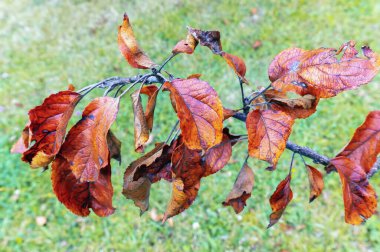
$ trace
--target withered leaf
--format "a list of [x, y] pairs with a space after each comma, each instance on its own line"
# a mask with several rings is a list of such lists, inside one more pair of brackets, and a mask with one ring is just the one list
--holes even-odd
[[246, 201], [251, 195], [252, 190], [254, 185], [254, 175], [252, 170], [247, 164], [245, 162], [237, 177], [232, 189], [226, 199], [223, 203], [224, 206], [231, 206], [233, 207], [236, 214], [240, 213], [244, 208], [246, 205]]
[[[158, 143], [155, 148], [143, 156], [131, 163], [126, 170], [124, 176], [123, 195], [128, 199], [132, 199], [135, 205], [140, 208], [142, 214], [149, 208], [149, 197], [151, 184], [157, 182], [162, 178], [171, 179], [171, 170], [167, 171], [167, 165], [170, 165], [172, 154], [172, 152], [176, 145], [176, 140], [169, 146], [163, 143]], [[170, 178], [168, 178], [167, 173], [170, 173]]]
[[29, 111], [30, 126], [29, 126], [31, 138], [30, 139], [36, 143], [23, 153], [22, 160], [29, 163], [32, 168], [45, 167], [51, 162], [59, 151], [64, 140], [67, 125], [76, 105], [80, 99], [81, 95], [71, 91], [63, 91], [51, 95], [47, 98], [44, 101], [41, 105], [36, 107]]
[[154, 113], [156, 104], [157, 96], [159, 91], [156, 85], [148, 85], [147, 86], [143, 86], [140, 93], [148, 96], [148, 99], [145, 111], [145, 116], [147, 124], [149, 131], [152, 131], [153, 127]]
[[223, 138], [221, 142], [217, 145], [213, 147], [206, 151], [202, 158], [203, 162], [202, 164], [205, 168], [205, 173], [203, 176], [205, 177], [215, 173], [222, 169], [228, 162], [230, 160], [232, 152], [232, 147], [234, 144], [233, 140], [240, 138], [230, 134], [228, 128], [223, 129]]
[[369, 218], [375, 213], [377, 206], [377, 196], [372, 186], [369, 184], [365, 170], [353, 160], [344, 156], [339, 156], [329, 161], [336, 168], [340, 176], [342, 184], [344, 206], [345, 208], [345, 221], [350, 224], [357, 225], [362, 223]]
[[224, 119], [222, 120], [225, 120], [229, 118], [234, 116], [235, 114], [236, 116], [237, 111], [235, 110], [230, 109], [226, 108], [223, 108], [223, 117]]
[[29, 121], [24, 128], [22, 132], [22, 134], [15, 144], [12, 147], [10, 152], [12, 153], [16, 153], [21, 154], [25, 152], [28, 148], [30, 144], [31, 140], [30, 123], [30, 121]]
[[309, 94], [302, 96], [297, 96], [296, 98], [292, 98], [288, 97], [288, 93], [275, 94], [274, 90], [268, 90], [265, 94], [267, 99], [275, 110], [280, 110], [286, 113], [294, 118], [306, 118], [310, 116], [316, 112], [316, 108], [319, 102], [319, 98]]
[[225, 60], [229, 66], [233, 69], [236, 74], [243, 82], [248, 84], [248, 80], [245, 77], [246, 71], [246, 67], [245, 63], [242, 59], [237, 56], [224, 52], [222, 52], [221, 55]]
[[154, 67], [155, 63], [141, 50], [135, 37], [131, 24], [130, 24], [128, 15], [124, 13], [124, 19], [122, 24], [119, 28], [118, 33], [118, 43], [119, 49], [125, 58], [132, 67], [141, 69], [145, 69]]
[[278, 222], [282, 215], [285, 209], [293, 197], [293, 193], [290, 187], [291, 177], [290, 173], [285, 179], [280, 182], [275, 191], [270, 198], [270, 203], [272, 210], [272, 212], [270, 216], [270, 222], [268, 226], [268, 228], [269, 228]]
[[107, 135], [112, 124], [116, 118], [119, 105], [119, 99], [108, 97], [99, 97], [90, 102], [83, 111], [81, 120], [74, 125], [69, 132], [61, 148], [60, 155], [68, 161], [75, 177], [82, 182], [94, 182], [98, 180], [99, 172], [100, 170], [108, 165], [108, 160], [109, 152], [107, 142]]
[[[294, 48], [288, 49], [278, 54], [272, 62], [268, 71], [270, 80], [272, 81], [272, 86], [278, 90], [287, 91], [293, 91], [302, 95], [311, 94], [317, 97], [324, 98], [332, 97], [343, 91], [356, 88], [371, 81], [378, 71], [379, 65], [375, 63], [378, 59], [361, 58], [357, 56], [357, 52], [355, 48], [355, 43], [349, 42], [342, 47], [343, 54], [340, 60], [337, 57], [337, 50], [330, 48], [323, 48], [312, 50], [305, 50], [298, 48]], [[371, 54], [367, 53], [367, 56]]]
[[222, 132], [223, 126], [223, 109], [222, 104], [216, 92], [207, 82], [195, 78], [193, 79], [176, 79], [171, 82], [167, 82], [164, 84], [164, 88], [170, 91], [175, 101], [175, 110], [179, 119], [181, 131], [183, 135], [183, 139], [188, 148], [193, 149], [207, 149], [221, 142], [223, 134]]
[[113, 189], [111, 181], [111, 167], [108, 160], [107, 166], [100, 170], [97, 181], [93, 182], [79, 182], [70, 167], [70, 162], [59, 154], [58, 154], [52, 165], [52, 171], [51, 178], [54, 192], [59, 200], [61, 202], [73, 213], [80, 216], [88, 216], [91, 208], [95, 214], [101, 217], [105, 217], [114, 213], [115, 209], [112, 205]]
[[322, 173], [320, 172], [315, 168], [309, 165], [306, 165], [310, 187], [310, 194], [309, 201], [310, 203], [316, 199], [322, 192], [324, 186], [323, 177]]
[[178, 147], [175, 148], [172, 157], [173, 185], [172, 196], [165, 213], [163, 221], [180, 213], [188, 208], [193, 202], [197, 196], [200, 185], [200, 181], [205, 172], [204, 168], [201, 164], [201, 151], [189, 149], [184, 143], [181, 136], [177, 143]]
[[357, 128], [351, 140], [337, 156], [343, 156], [347, 157], [353, 161], [361, 167], [368, 174], [375, 163], [378, 156], [380, 152], [380, 110], [376, 111], [373, 111], [368, 114], [365, 121], [361, 126]]
[[150, 132], [143, 109], [139, 90], [136, 90], [135, 92], [131, 94], [133, 111], [134, 113], [134, 131], [135, 147], [135, 151], [138, 152], [144, 152], [144, 144], [148, 141]]
[[198, 42], [194, 37], [192, 34], [188, 33], [186, 40], [183, 40], [179, 41], [173, 49], [172, 52], [174, 54], [182, 53], [191, 54], [193, 53], [195, 49], [198, 44]]
[[273, 110], [259, 110], [257, 109], [250, 112], [247, 117], [246, 126], [248, 133], [248, 145], [249, 155], [256, 158], [269, 162], [274, 170], [278, 161], [278, 160], [285, 149], [287, 140], [289, 138], [294, 120], [293, 118], [284, 112]]
[[121, 141], [115, 136], [111, 130], [109, 130], [107, 134], [107, 143], [110, 155], [110, 158], [112, 158], [120, 162], [118, 163], [121, 164]]
[[222, 47], [220, 39], [220, 32], [218, 31], [204, 31], [188, 27], [188, 30], [191, 35], [198, 41], [200, 45], [205, 46], [207, 46], [214, 54], [221, 55], [222, 51]]

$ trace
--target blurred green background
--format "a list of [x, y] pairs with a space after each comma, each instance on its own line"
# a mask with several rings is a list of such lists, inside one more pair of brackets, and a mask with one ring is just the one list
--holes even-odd
[[[123, 13], [127, 11], [140, 44], [155, 62], [163, 62], [175, 44], [186, 36], [186, 26], [220, 30], [224, 50], [242, 57], [247, 65], [247, 77], [252, 83], [249, 90], [268, 84], [267, 67], [275, 55], [286, 48], [294, 46], [310, 49], [323, 46], [337, 48], [350, 39], [356, 40], [359, 46], [369, 44], [376, 51], [380, 52], [380, 3], [376, 1], [237, 1], [171, 0], [117, 1], [1, 0], [0, 6], [0, 251], [9, 251], [239, 251], [254, 250], [265, 251], [380, 251], [380, 220], [377, 214], [364, 225], [354, 227], [345, 223], [340, 184], [337, 173], [325, 177], [325, 191], [312, 205], [308, 203], [309, 187], [305, 170], [301, 161], [297, 157], [292, 182], [294, 197], [280, 222], [271, 229], [266, 229], [270, 208], [268, 200], [278, 183], [286, 176], [291, 152], [285, 152], [275, 172], [267, 172], [265, 162], [249, 160], [250, 166], [254, 169], [256, 182], [252, 196], [243, 212], [236, 216], [231, 208], [225, 208], [220, 204], [228, 194], [246, 154], [246, 142], [235, 147], [233, 161], [220, 172], [203, 180], [198, 198], [190, 209], [163, 226], [157, 219], [164, 212], [171, 193], [171, 185], [163, 182], [154, 185], [151, 194], [151, 210], [141, 217], [137, 208], [121, 194], [122, 178], [125, 167], [138, 156], [133, 151], [133, 132], [131, 106], [128, 95], [122, 100], [118, 120], [113, 126], [114, 131], [123, 142], [123, 161], [121, 166], [113, 162], [114, 205], [118, 210], [109, 218], [100, 218], [92, 214], [87, 218], [79, 218], [67, 210], [53, 195], [50, 180], [50, 171], [32, 170], [15, 155], [9, 155], [9, 148], [18, 137], [27, 119], [27, 111], [42, 102], [43, 98], [54, 92], [65, 89], [70, 82], [79, 88], [111, 76], [129, 76], [143, 72], [129, 67], [119, 52], [116, 41], [118, 25], [122, 22]], [[311, 147], [321, 153], [332, 156], [342, 148], [369, 111], [380, 108], [379, 80], [378, 76], [372, 83], [358, 90], [344, 93], [333, 99], [321, 101], [317, 113], [305, 120], [297, 121], [291, 139], [298, 144]], [[235, 75], [220, 57], [211, 54], [208, 48], [198, 47], [194, 54], [177, 56], [167, 67], [168, 71], [179, 77], [199, 72], [218, 92], [225, 106], [232, 108], [240, 108], [240, 93]], [[164, 140], [175, 122], [175, 117], [166, 94], [161, 94], [155, 119], [154, 141]], [[244, 124], [232, 121], [227, 122], [234, 133], [244, 133]], [[73, 118], [72, 124], [80, 118], [80, 110], [90, 98], [84, 100]], [[370, 181], [379, 190], [379, 175]], [[253, 46], [258, 39], [263, 43], [258, 49]]]

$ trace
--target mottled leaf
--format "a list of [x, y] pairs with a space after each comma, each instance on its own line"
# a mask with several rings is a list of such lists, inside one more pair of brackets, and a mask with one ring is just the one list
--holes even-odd
[[233, 207], [236, 214], [240, 213], [244, 208], [246, 205], [246, 201], [249, 197], [250, 199], [251, 194], [254, 184], [254, 175], [252, 169], [246, 164], [248, 163], [245, 163], [240, 171], [232, 189], [226, 199], [223, 203], [224, 206], [231, 206]]
[[59, 151], [64, 140], [67, 125], [76, 105], [80, 99], [80, 94], [70, 91], [63, 91], [51, 95], [45, 99], [42, 105], [36, 107], [29, 111], [31, 141], [36, 143], [23, 153], [22, 160], [29, 163], [32, 168], [45, 167], [51, 162]]
[[204, 31], [188, 27], [188, 30], [191, 35], [198, 41], [200, 45], [205, 46], [207, 46], [214, 54], [221, 55], [222, 51], [222, 47], [220, 39], [220, 32], [218, 31]]
[[[291, 48], [284, 51], [277, 55], [270, 65], [268, 72], [273, 87], [278, 90], [287, 91], [293, 91], [302, 95], [311, 94], [317, 97], [324, 98], [332, 97], [343, 91], [356, 88], [371, 81], [378, 71], [379, 66], [375, 63], [377, 59], [361, 58], [357, 56], [357, 52], [354, 47], [355, 43], [349, 42], [343, 45], [343, 54], [340, 60], [337, 56], [337, 50], [330, 48], [323, 48], [312, 50], [305, 50], [297, 48]], [[367, 52], [367, 56], [371, 55]]]
[[182, 53], [191, 54], [193, 53], [195, 49], [198, 44], [198, 42], [194, 37], [192, 34], [188, 33], [186, 40], [183, 40], [179, 41], [173, 49], [172, 52], [174, 54]]
[[153, 61], [141, 50], [135, 37], [131, 24], [130, 24], [128, 15], [124, 13], [124, 19], [122, 24], [119, 28], [118, 33], [118, 43], [119, 49], [127, 61], [132, 67], [137, 68], [144, 69], [151, 68], [155, 65]]
[[170, 91], [175, 101], [175, 110], [180, 121], [180, 126], [184, 141], [188, 148], [193, 149], [207, 149], [221, 142], [223, 134], [222, 132], [223, 126], [223, 108], [220, 100], [215, 90], [206, 82], [195, 78], [193, 79], [176, 79], [171, 82], [167, 82], [164, 84], [164, 88]]

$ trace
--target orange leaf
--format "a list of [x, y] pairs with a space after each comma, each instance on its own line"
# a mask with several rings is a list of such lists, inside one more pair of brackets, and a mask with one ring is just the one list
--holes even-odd
[[280, 182], [275, 191], [270, 198], [270, 203], [272, 210], [272, 212], [270, 216], [270, 222], [268, 226], [268, 228], [269, 228], [278, 222], [282, 215], [285, 209], [294, 196], [290, 187], [291, 175], [289, 174], [285, 179]]
[[172, 157], [173, 185], [172, 196], [164, 216], [164, 221], [168, 218], [172, 217], [180, 213], [188, 208], [192, 204], [196, 197], [200, 186], [200, 180], [204, 174], [205, 170], [201, 163], [201, 151], [197, 150], [192, 150], [187, 147], [183, 142], [181, 136], [178, 141], [178, 147], [174, 151]]
[[98, 180], [99, 172], [100, 170], [108, 165], [109, 150], [107, 144], [107, 135], [111, 126], [117, 115], [119, 103], [119, 99], [108, 97], [99, 97], [90, 102], [83, 111], [81, 120], [74, 126], [70, 130], [60, 151], [60, 155], [68, 161], [74, 176], [82, 182], [94, 182]]
[[81, 95], [71, 91], [61, 91], [46, 98], [42, 104], [29, 111], [31, 141], [35, 141], [35, 144], [31, 146], [28, 150], [23, 153], [22, 160], [29, 163], [32, 168], [45, 167], [52, 161], [60, 149], [65, 136], [67, 125], [76, 105], [80, 99]]
[[[322, 48], [309, 51], [297, 48], [291, 48], [284, 51], [277, 55], [271, 64], [268, 71], [270, 80], [273, 82], [272, 85], [275, 89], [284, 91], [293, 91], [302, 95], [311, 94], [317, 97], [324, 98], [332, 97], [343, 91], [356, 88], [371, 81], [378, 71], [379, 66], [375, 63], [378, 59], [358, 58], [354, 42], [348, 42], [342, 46], [344, 52], [340, 60], [337, 58], [335, 49], [327, 48]], [[371, 54], [367, 53], [367, 56]]]
[[164, 88], [170, 91], [175, 101], [175, 109], [180, 122], [180, 126], [183, 136], [184, 141], [188, 148], [193, 149], [207, 149], [221, 142], [223, 134], [222, 132], [223, 126], [223, 108], [220, 100], [215, 91], [207, 82], [195, 78], [193, 79], [176, 79], [171, 82], [167, 82], [164, 84]]
[[119, 49], [125, 58], [132, 67], [142, 69], [152, 68], [155, 64], [140, 48], [134, 34], [131, 24], [130, 24], [128, 15], [124, 13], [124, 19], [122, 24], [119, 28], [118, 33], [118, 43]]
[[250, 156], [269, 162], [274, 170], [278, 161], [278, 160], [285, 149], [287, 140], [289, 138], [294, 120], [293, 118], [284, 112], [272, 110], [253, 110], [247, 115], [246, 125], [248, 133], [248, 147]]
[[210, 49], [214, 54], [221, 55], [222, 51], [222, 47], [220, 39], [220, 32], [218, 31], [204, 31], [188, 27], [188, 30], [191, 35], [200, 43], [200, 45], [209, 47]]
[[380, 152], [380, 110], [378, 111], [373, 111], [368, 114], [365, 121], [361, 126], [357, 128], [351, 140], [337, 156], [343, 156], [347, 157], [353, 161], [363, 169], [368, 174], [375, 163], [377, 158]]
[[31, 140], [30, 125], [30, 120], [26, 125], [22, 132], [22, 134], [15, 144], [13, 145], [11, 149], [11, 153], [17, 153], [21, 154], [25, 152], [28, 148], [30, 144]]
[[189, 33], [188, 34], [186, 40], [183, 40], [179, 41], [173, 49], [172, 52], [174, 54], [182, 53], [191, 54], [193, 53], [195, 49], [198, 44], [198, 42], [194, 37], [194, 36]]
[[243, 167], [242, 167], [232, 189], [226, 199], [223, 203], [224, 206], [231, 206], [233, 207], [236, 214], [240, 213], [244, 208], [246, 205], [246, 201], [251, 195], [252, 190], [254, 185], [254, 175], [251, 168], [246, 164], [248, 163], [244, 163]]
[[222, 120], [225, 120], [229, 118], [234, 116], [237, 112], [238, 111], [226, 108], [223, 108], [223, 117], [224, 119]]
[[204, 175], [203, 176], [205, 177], [215, 173], [222, 169], [228, 162], [230, 160], [232, 152], [232, 145], [234, 145], [230, 142], [239, 137], [237, 137], [229, 134], [229, 131], [227, 127], [223, 131], [223, 138], [222, 142], [206, 151], [206, 152], [203, 157], [203, 166], [204, 166], [206, 170]]
[[310, 182], [310, 194], [309, 201], [310, 203], [316, 199], [322, 192], [324, 185], [323, 179], [323, 175], [315, 168], [309, 165], [306, 165], [307, 170], [308, 174], [309, 184]]
[[52, 165], [52, 171], [51, 178], [54, 192], [59, 200], [61, 202], [73, 213], [80, 216], [88, 216], [90, 213], [89, 209], [91, 208], [95, 214], [101, 217], [105, 217], [114, 213], [115, 209], [112, 205], [113, 188], [111, 181], [111, 167], [109, 164], [101, 170], [97, 181], [93, 182], [79, 182], [70, 167], [70, 162], [59, 154], [58, 154]]
[[337, 169], [342, 183], [343, 197], [345, 209], [345, 221], [350, 224], [357, 225], [362, 223], [369, 218], [375, 213], [377, 206], [377, 197], [373, 187], [369, 184], [365, 170], [358, 164], [354, 162], [356, 161], [344, 156], [338, 156], [330, 161], [333, 166]]
[[222, 52], [221, 56], [224, 58], [227, 63], [242, 80], [243, 82], [248, 84], [248, 82], [245, 77], [246, 71], [246, 67], [245, 63], [242, 59], [237, 56], [231, 54], [225, 53], [227, 52]]

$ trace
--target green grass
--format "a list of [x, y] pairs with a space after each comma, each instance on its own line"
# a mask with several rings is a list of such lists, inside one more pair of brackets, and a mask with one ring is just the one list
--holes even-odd
[[[157, 62], [163, 62], [177, 41], [185, 37], [187, 25], [204, 29], [217, 29], [221, 31], [224, 50], [244, 58], [248, 68], [247, 77], [253, 84], [250, 89], [268, 85], [267, 68], [272, 58], [283, 49], [294, 46], [310, 49], [318, 47], [336, 47], [353, 38], [359, 45], [370, 44], [375, 51], [380, 51], [380, 3], [376, 1], [284, 1], [206, 1], [202, 0], [86, 1], [2, 0], [0, 6], [0, 139], [0, 250], [9, 251], [130, 251], [218, 251], [222, 250], [295, 251], [379, 251], [380, 220], [377, 214], [364, 225], [354, 227], [344, 223], [344, 215], [339, 178], [336, 173], [326, 177], [324, 194], [312, 204], [308, 203], [308, 182], [302, 163], [297, 158], [292, 183], [294, 197], [280, 222], [270, 230], [266, 229], [270, 208], [268, 200], [275, 187], [286, 175], [291, 152], [286, 151], [275, 172], [265, 172], [266, 163], [253, 160], [248, 161], [255, 171], [255, 188], [246, 208], [240, 215], [235, 215], [232, 209], [220, 206], [233, 183], [246, 153], [246, 144], [240, 144], [234, 151], [234, 162], [215, 175], [203, 180], [199, 196], [191, 208], [173, 219], [174, 226], [153, 221], [149, 212], [140, 218], [138, 209], [121, 195], [122, 176], [126, 166], [138, 156], [133, 151], [133, 134], [131, 105], [127, 97], [122, 102], [118, 120], [113, 127], [115, 132], [123, 141], [123, 160], [121, 168], [113, 162], [114, 205], [117, 209], [115, 214], [107, 218], [100, 218], [92, 214], [87, 218], [80, 218], [70, 213], [55, 197], [51, 188], [49, 171], [32, 170], [15, 155], [10, 155], [9, 150], [27, 120], [27, 111], [53, 92], [65, 89], [70, 82], [79, 88], [111, 76], [128, 76], [143, 72], [130, 68], [120, 54], [116, 45], [117, 27], [121, 22], [123, 12], [128, 12], [141, 46]], [[317, 113], [305, 120], [297, 121], [291, 140], [301, 145], [309, 146], [321, 153], [332, 156], [349, 140], [354, 130], [364, 119], [366, 112], [380, 108], [379, 77], [370, 84], [358, 90], [344, 93], [333, 99], [321, 101]], [[226, 107], [236, 108], [240, 106], [239, 88], [234, 74], [219, 57], [212, 55], [207, 48], [198, 47], [194, 55], [177, 56], [166, 68], [176, 76], [183, 77], [193, 73], [203, 73], [203, 79], [214, 85]], [[165, 139], [176, 119], [165, 93], [159, 100], [154, 132], [155, 142]], [[151, 208], [162, 214], [171, 193], [170, 184], [163, 182], [154, 185], [151, 194]], [[244, 124], [228, 121], [235, 133], [243, 132]], [[36, 216], [44, 216], [48, 219], [45, 226], [36, 225]], [[251, 46], [258, 38], [264, 45], [255, 51]], [[380, 178], [375, 177], [372, 182], [378, 191]], [[259, 14], [252, 16], [251, 8], [257, 8]], [[77, 113], [72, 120], [80, 119]]]

